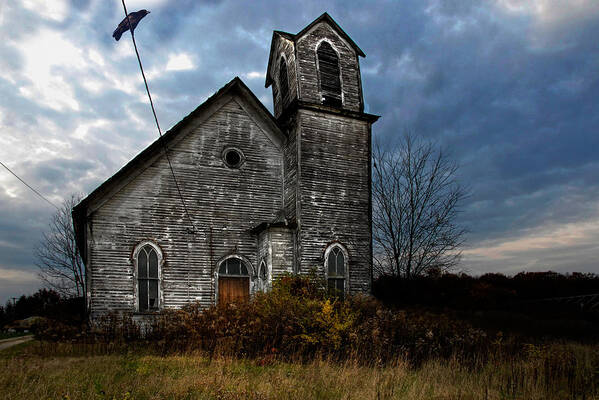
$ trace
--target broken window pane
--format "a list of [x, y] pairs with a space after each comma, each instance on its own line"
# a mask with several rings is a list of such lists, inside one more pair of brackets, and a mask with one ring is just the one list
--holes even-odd
[[147, 311], [148, 307], [148, 281], [146, 280], [139, 280], [139, 311]]
[[158, 306], [158, 280], [152, 280], [150, 281], [149, 282], [149, 303], [150, 309], [157, 308]]

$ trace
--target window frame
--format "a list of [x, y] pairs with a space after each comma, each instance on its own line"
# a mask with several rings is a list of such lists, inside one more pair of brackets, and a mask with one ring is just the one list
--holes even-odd
[[[320, 95], [320, 103], [324, 105], [325, 95], [327, 94], [331, 95], [331, 93], [322, 89], [322, 74], [320, 66], [320, 61], [318, 51], [324, 41], [330, 46], [335, 53], [337, 57], [337, 63], [339, 74], [338, 76], [339, 80], [339, 97], [340, 103], [339, 107], [344, 107], [344, 99], [343, 82], [341, 64], [341, 58], [340, 53], [331, 41], [327, 38], [323, 38], [317, 42], [314, 51], [316, 63], [319, 97]], [[331, 107], [335, 107], [334, 105], [330, 105]]]
[[[329, 289], [329, 281], [332, 280], [338, 281], [343, 279], [343, 287], [342, 298], [349, 292], [349, 255], [347, 250], [345, 246], [339, 242], [333, 242], [327, 246], [324, 255], [324, 269], [325, 277], [327, 285], [327, 292]], [[343, 275], [338, 275], [330, 276], [328, 266], [329, 257], [333, 254], [335, 249], [339, 249], [343, 256], [344, 268]]]
[[[225, 166], [230, 169], [240, 169], [243, 164], [245, 163], [246, 159], [245, 155], [244, 154], [239, 148], [231, 146], [228, 146], [223, 149], [221, 153], [221, 158]], [[235, 152], [239, 155], [240, 159], [240, 160], [237, 164], [233, 165], [231, 164], [227, 161], [226, 156], [230, 151], [234, 151]]]
[[[162, 271], [164, 262], [164, 258], [162, 250], [158, 244], [151, 240], [144, 240], [137, 244], [132, 253], [132, 259], [134, 278], [134, 310], [136, 313], [151, 314], [156, 313], [162, 310], [164, 304], [163, 291], [163, 278]], [[139, 303], [139, 291], [140, 283], [139, 285], [140, 276], [139, 278], [138, 258], [140, 253], [146, 246], [150, 246], [156, 252], [158, 264], [158, 278], [156, 279], [158, 282], [158, 295], [157, 297], [158, 303], [154, 309], [140, 310]], [[151, 280], [147, 278], [141, 278], [145, 280]]]
[[[231, 277], [247, 277], [251, 278], [251, 269], [248, 265], [245, 260], [240, 257], [234, 256], [229, 256], [219, 262], [217, 266], [217, 272], [218, 276]], [[240, 274], [232, 274], [228, 273], [228, 270], [226, 273], [222, 273], [221, 274], [220, 269], [223, 264], [227, 265], [228, 260], [232, 260], [230, 259], [235, 259], [239, 261], [241, 266], [242, 265], [246, 268], [247, 272], [247, 274], [242, 274], [240, 271]]]

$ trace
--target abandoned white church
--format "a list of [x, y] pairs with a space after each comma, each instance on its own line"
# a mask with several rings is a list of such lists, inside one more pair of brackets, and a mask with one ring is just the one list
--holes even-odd
[[[179, 308], [190, 302], [199, 302], [204, 306], [248, 298], [257, 291], [267, 290], [273, 279], [284, 273], [308, 274], [313, 268], [333, 288], [345, 293], [369, 292], [372, 278], [371, 183], [371, 126], [379, 117], [365, 113], [359, 61], [365, 54], [326, 12], [297, 34], [277, 31], [273, 33], [265, 85], [273, 89], [274, 117], [239, 78], [233, 79], [96, 189], [72, 210], [77, 244], [86, 266], [88, 285], [88, 300], [92, 318], [109, 310], [147, 314], [166, 308]], [[166, 147], [181, 193], [180, 197], [165, 154]]]

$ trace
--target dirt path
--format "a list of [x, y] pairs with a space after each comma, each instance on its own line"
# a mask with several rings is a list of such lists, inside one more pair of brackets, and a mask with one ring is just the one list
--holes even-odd
[[33, 335], [27, 335], [29, 336], [24, 336], [18, 337], [2, 340], [0, 342], [0, 351], [13, 346], [33, 339]]

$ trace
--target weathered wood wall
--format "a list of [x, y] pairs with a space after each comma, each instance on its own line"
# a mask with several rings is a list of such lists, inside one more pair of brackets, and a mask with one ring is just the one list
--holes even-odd
[[[250, 274], [250, 292], [263, 289], [264, 284], [258, 275], [260, 260], [265, 259], [269, 270], [268, 281], [285, 272], [307, 273], [314, 267], [324, 277], [324, 252], [331, 243], [339, 242], [348, 250], [349, 262], [346, 288], [352, 293], [371, 291], [370, 156], [371, 124], [377, 117], [364, 115], [359, 63], [355, 49], [324, 20], [299, 36], [275, 34], [270, 69], [272, 74], [274, 109], [279, 125], [278, 129], [265, 112], [245, 103], [247, 96], [229, 95], [216, 99], [209, 118], [198, 117], [187, 124], [192, 128], [169, 148], [169, 153], [196, 230], [195, 234], [186, 231], [189, 226], [164, 154], [136, 168], [139, 173], [117, 192], [102, 197], [110, 200], [90, 205], [87, 225], [88, 265], [92, 317], [108, 311], [134, 311], [136, 306], [135, 275], [132, 253], [136, 245], [145, 240], [150, 240], [162, 249], [164, 261], [161, 271], [161, 307], [176, 308], [195, 300], [206, 306], [216, 303], [218, 287], [216, 270], [220, 260], [234, 253], [247, 261]], [[339, 109], [322, 107], [316, 49], [321, 40], [327, 40], [339, 54], [343, 103]], [[223, 164], [222, 153], [226, 147], [235, 147], [243, 152], [246, 162], [238, 169], [232, 169]], [[282, 55], [287, 60], [289, 96], [283, 100], [280, 95], [279, 68]], [[257, 224], [278, 220], [255, 235]], [[264, 128], [269, 125], [280, 135], [276, 141]], [[286, 220], [281, 227], [280, 213], [284, 210]]]
[[336, 240], [346, 247], [349, 253], [349, 290], [353, 293], [370, 291], [371, 249], [370, 202], [370, 126], [368, 122], [344, 116], [339, 116], [308, 110], [298, 110], [298, 139], [300, 143], [299, 192], [299, 207], [298, 216], [300, 252], [299, 264], [302, 272], [306, 272], [315, 267], [325, 275], [323, 254], [327, 246]]
[[297, 217], [296, 214], [298, 183], [297, 175], [298, 173], [298, 155], [299, 147], [297, 139], [298, 131], [298, 126], [294, 117], [292, 114], [287, 134], [288, 138], [284, 146], [284, 204], [286, 217], [290, 220], [295, 221]]
[[[314, 267], [324, 276], [324, 253], [327, 246], [336, 240], [344, 245], [349, 253], [348, 289], [353, 293], [370, 291], [371, 277], [370, 175], [370, 155], [371, 125], [364, 119], [327, 111], [321, 112], [300, 106], [297, 110], [286, 114], [282, 122], [287, 128], [288, 139], [284, 147], [285, 185], [285, 208], [287, 217], [298, 222], [296, 257], [298, 270], [304, 274]], [[323, 20], [296, 40], [296, 66], [299, 101], [320, 106], [322, 98], [317, 62], [317, 46], [326, 39], [338, 53], [343, 97], [343, 103], [341, 109], [359, 113], [363, 112], [363, 104], [359, 62], [355, 49], [340, 36], [328, 23]]]
[[265, 260], [268, 268], [268, 286], [272, 285], [272, 280], [286, 273], [293, 273], [294, 257], [294, 246], [293, 237], [295, 234], [295, 229], [288, 227], [269, 227], [260, 232], [258, 236], [258, 262], [263, 259]]
[[[132, 311], [135, 307], [134, 274], [131, 252], [140, 241], [148, 239], [159, 245], [164, 255], [161, 286], [163, 307], [180, 307], [191, 301], [198, 301], [207, 306], [215, 302], [214, 285], [216, 262], [229, 254], [238, 254], [249, 260], [253, 282], [258, 266], [257, 237], [248, 231], [261, 222], [273, 220], [283, 207], [283, 153], [265, 134], [243, 107], [239, 98], [233, 98], [208, 119], [195, 128], [183, 139], [169, 149], [171, 160], [195, 226], [198, 230], [195, 235], [186, 233], [188, 224], [165, 157], [161, 156], [92, 214], [88, 226], [89, 264], [92, 316], [108, 311]], [[239, 169], [230, 169], [222, 162], [221, 153], [228, 146], [239, 148], [247, 158]]]
[[293, 236], [296, 230], [283, 227], [275, 227], [268, 230], [269, 238], [271, 259], [272, 271], [272, 277], [278, 277], [285, 273], [293, 273], [293, 265], [294, 259]]

